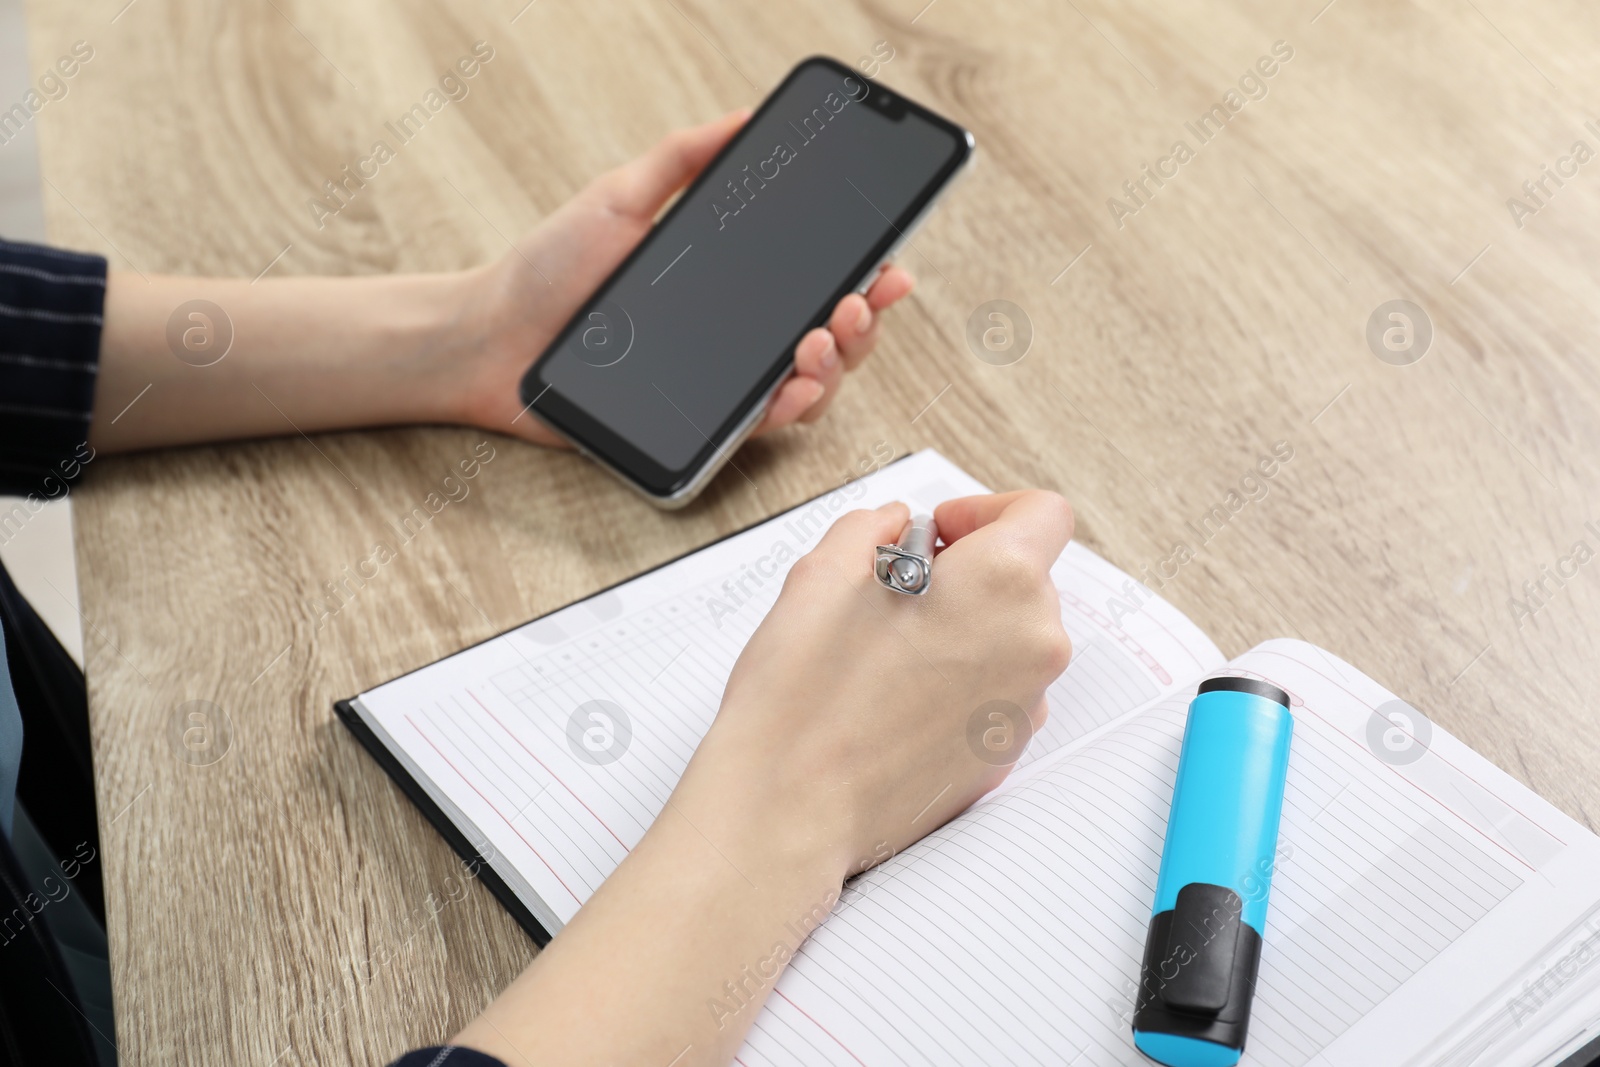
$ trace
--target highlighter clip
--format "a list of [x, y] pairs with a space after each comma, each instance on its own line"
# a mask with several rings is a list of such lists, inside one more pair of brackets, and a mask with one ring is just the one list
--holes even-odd
[[1223, 886], [1194, 882], [1180, 888], [1174, 908], [1151, 918], [1134, 1027], [1147, 1037], [1156, 1033], [1219, 1045], [1216, 1051], [1243, 1049], [1261, 949], [1261, 936], [1241, 918], [1244, 903], [1237, 893]]

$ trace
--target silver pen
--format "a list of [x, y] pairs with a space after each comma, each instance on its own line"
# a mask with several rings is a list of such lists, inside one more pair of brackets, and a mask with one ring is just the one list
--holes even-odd
[[925, 593], [931, 583], [931, 567], [937, 535], [937, 525], [932, 517], [924, 514], [915, 516], [907, 523], [896, 544], [876, 546], [874, 561], [874, 572], [878, 582], [886, 588], [903, 594], [920, 595]]

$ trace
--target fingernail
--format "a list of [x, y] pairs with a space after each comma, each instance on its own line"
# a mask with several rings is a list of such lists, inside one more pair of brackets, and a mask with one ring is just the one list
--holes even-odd
[[826, 346], [820, 357], [820, 362], [824, 370], [832, 370], [840, 361], [839, 349], [830, 333], [827, 338]]
[[856, 323], [856, 331], [859, 333], [864, 333], [871, 327], [873, 315], [870, 305], [863, 299], [862, 308]]
[[822, 399], [826, 392], [825, 387], [819, 382], [812, 381], [814, 394], [812, 399], [806, 405], [803, 411], [808, 411], [818, 403]]

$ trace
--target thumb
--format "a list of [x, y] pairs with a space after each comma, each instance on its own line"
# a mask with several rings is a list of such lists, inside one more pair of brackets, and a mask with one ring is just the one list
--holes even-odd
[[741, 108], [708, 123], [670, 133], [642, 155], [614, 169], [602, 178], [606, 200], [612, 210], [619, 214], [647, 220], [653, 217], [672, 195], [691, 181], [744, 124], [751, 114], [749, 108]]

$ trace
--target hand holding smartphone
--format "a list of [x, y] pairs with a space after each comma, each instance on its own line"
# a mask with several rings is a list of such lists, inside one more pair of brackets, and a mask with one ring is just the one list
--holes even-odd
[[522, 400], [537, 417], [660, 507], [678, 507], [693, 499], [760, 420], [767, 401], [792, 370], [794, 346], [808, 331], [824, 324], [838, 299], [869, 284], [972, 155], [972, 138], [959, 127], [830, 59], [814, 57], [796, 68], [556, 337], [521, 380]]

